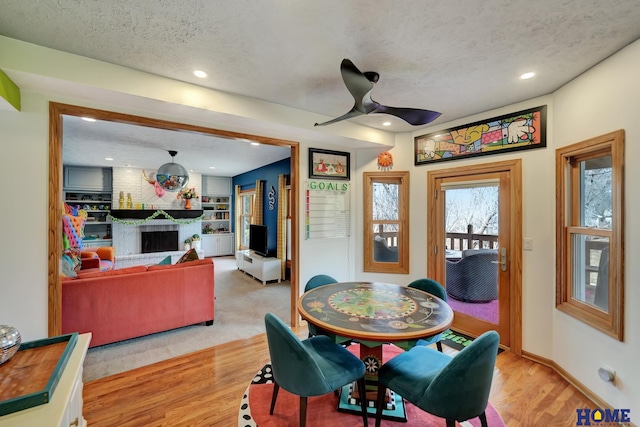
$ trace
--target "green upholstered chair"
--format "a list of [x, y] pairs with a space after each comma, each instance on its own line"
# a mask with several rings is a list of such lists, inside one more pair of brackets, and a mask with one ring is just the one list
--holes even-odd
[[[407, 285], [410, 288], [414, 288], [431, 294], [441, 299], [446, 302], [447, 300], [447, 295], [445, 290], [440, 283], [434, 280], [426, 278], [422, 278], [414, 281]], [[440, 333], [431, 337], [425, 338], [418, 340], [417, 345], [421, 345], [425, 346], [436, 343], [437, 349], [442, 353], [442, 345], [441, 341], [442, 333]]]
[[[266, 331], [274, 381], [274, 387], [269, 414], [273, 414], [279, 389], [281, 387], [291, 393], [300, 396], [300, 426], [304, 427], [306, 422], [307, 397], [321, 395], [332, 392], [354, 381], [358, 381], [359, 390], [364, 390], [365, 384], [364, 378], [365, 366], [361, 360], [343, 347], [335, 343], [328, 337], [320, 335], [301, 341], [291, 330], [288, 326], [272, 313], [266, 313], [265, 318]], [[361, 405], [364, 427], [368, 427], [365, 399], [361, 399]]]
[[382, 405], [386, 387], [394, 391], [411, 403], [429, 413], [445, 419], [447, 427], [454, 427], [456, 421], [464, 421], [476, 417], [480, 417], [482, 427], [487, 427], [486, 413], [499, 342], [499, 334], [494, 331], [487, 331], [453, 357], [424, 346], [416, 346], [408, 351], [397, 356], [380, 367], [378, 374], [379, 382], [383, 387], [379, 387], [376, 420], [376, 427], [379, 427], [382, 413]]
[[[321, 274], [312, 277], [306, 284], [304, 290], [306, 292], [317, 287], [322, 286], [327, 284], [338, 283], [333, 277], [327, 275]], [[330, 333], [326, 332], [312, 324], [308, 322], [309, 337], [320, 335], [330, 335]]]

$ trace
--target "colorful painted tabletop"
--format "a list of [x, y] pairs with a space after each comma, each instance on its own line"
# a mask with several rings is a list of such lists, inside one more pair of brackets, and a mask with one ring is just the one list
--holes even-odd
[[365, 341], [384, 341], [388, 342], [409, 341], [434, 335], [447, 329], [453, 320], [453, 311], [446, 302], [433, 295], [416, 289], [394, 284], [371, 282], [344, 282], [317, 287], [303, 294], [298, 301], [298, 307], [302, 317], [311, 323], [334, 334]]

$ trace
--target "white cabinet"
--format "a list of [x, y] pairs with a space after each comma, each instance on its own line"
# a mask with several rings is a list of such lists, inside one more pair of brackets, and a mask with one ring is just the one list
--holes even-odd
[[232, 255], [234, 252], [234, 237], [233, 233], [224, 234], [218, 235], [218, 253], [221, 255]]
[[236, 251], [236, 264], [238, 269], [248, 274], [261, 281], [265, 286], [268, 281], [278, 280], [278, 284], [281, 280], [281, 261], [276, 258], [263, 257], [259, 255], [252, 253], [248, 250], [243, 250], [241, 251]]
[[82, 413], [83, 405], [82, 395], [83, 389], [82, 374], [84, 361], [91, 337], [90, 333], [78, 335], [78, 339], [49, 402], [0, 417], [0, 427], [57, 426], [61, 427], [78, 426], [83, 427], [87, 425]]
[[233, 249], [234, 244], [233, 239], [233, 233], [222, 233], [218, 234], [201, 234], [202, 248], [205, 257], [213, 256], [230, 255], [234, 254]]
[[68, 190], [85, 191], [112, 192], [112, 168], [107, 168], [76, 166], [64, 166], [64, 170], [63, 187]]
[[202, 176], [202, 181], [203, 189], [202, 194], [206, 196], [228, 195], [232, 194], [231, 183], [231, 178], [226, 177], [206, 176]]

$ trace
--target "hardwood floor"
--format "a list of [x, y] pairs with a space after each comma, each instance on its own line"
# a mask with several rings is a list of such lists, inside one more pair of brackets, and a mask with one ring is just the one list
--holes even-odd
[[[252, 377], [269, 360], [266, 336], [262, 334], [248, 339], [233, 342], [90, 382], [84, 385], [84, 415], [90, 427], [125, 426], [211, 426], [236, 427], [240, 400]], [[490, 400], [508, 426], [576, 426], [576, 408], [595, 408], [595, 405], [551, 369], [525, 359], [519, 358], [507, 352], [503, 352], [497, 357], [496, 369]], [[302, 337], [307, 333], [305, 328], [296, 332]]]

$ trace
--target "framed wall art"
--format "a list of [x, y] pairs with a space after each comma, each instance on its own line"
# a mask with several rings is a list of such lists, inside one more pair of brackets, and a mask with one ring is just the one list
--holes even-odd
[[523, 150], [546, 147], [546, 105], [472, 123], [415, 137], [414, 143], [415, 166], [435, 162], [460, 159]]
[[309, 179], [335, 179], [350, 180], [350, 154], [347, 152], [343, 152], [317, 149], [313, 148], [309, 148]]

